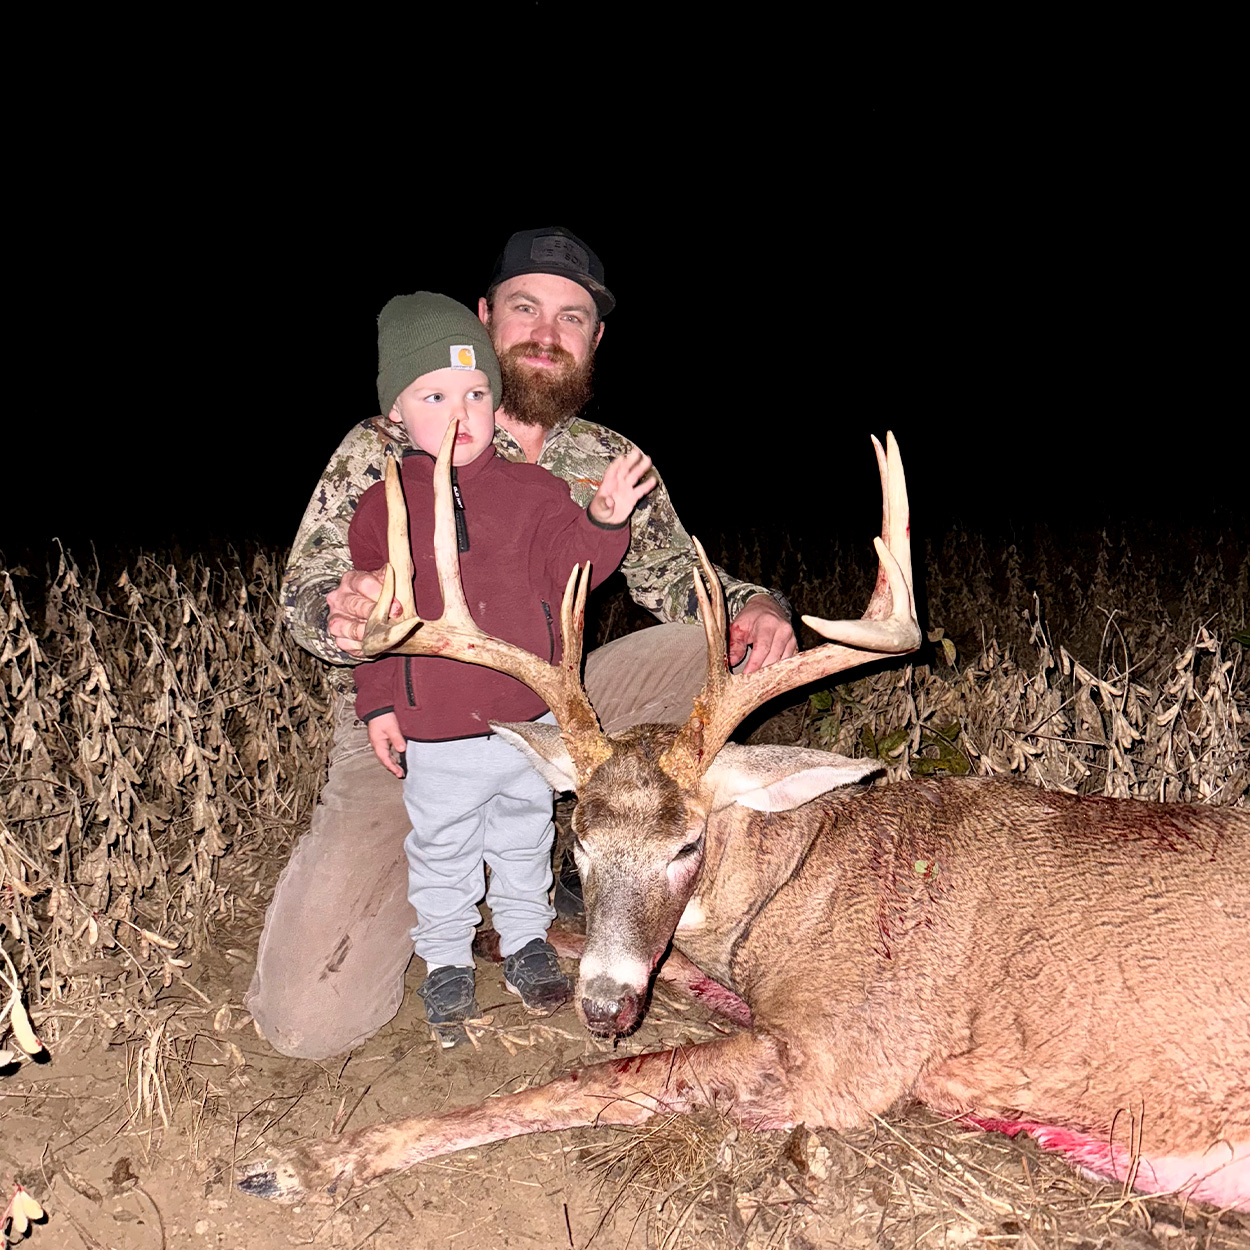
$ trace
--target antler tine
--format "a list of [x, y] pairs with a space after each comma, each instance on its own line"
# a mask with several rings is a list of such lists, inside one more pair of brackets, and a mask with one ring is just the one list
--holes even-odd
[[388, 562], [395, 575], [396, 593], [405, 617], [416, 617], [416, 611], [413, 587], [413, 570], [405, 501], [396, 457], [388, 456], [385, 478], [385, 490], [387, 505]]
[[699, 567], [692, 571], [693, 586], [704, 627], [708, 650], [708, 675], [704, 693], [705, 697], [711, 694], [712, 690], [721, 691], [728, 685], [729, 671], [726, 648], [727, 636], [727, 618], [724, 595], [719, 578], [700, 541], [692, 535], [692, 541], [699, 559]]
[[590, 568], [589, 562], [583, 571], [580, 565], [575, 565], [570, 574], [562, 601], [561, 614], [561, 625], [563, 649], [562, 658], [562, 667], [576, 674], [580, 674], [583, 642], [585, 603], [589, 586]]
[[[384, 570], [382, 590], [368, 618], [361, 654], [371, 657], [390, 649], [409, 635], [420, 623], [417, 617], [413, 587], [413, 571], [405, 502], [396, 459], [387, 455], [384, 475], [387, 512], [387, 534], [388, 562]], [[398, 599], [401, 607], [401, 618], [392, 623], [389, 616], [392, 599]]]
[[584, 566], [575, 565], [570, 574], [561, 606], [562, 656], [560, 667], [550, 667], [550, 672], [560, 679], [560, 689], [566, 696], [559, 705], [546, 693], [532, 686], [548, 704], [560, 725], [562, 734], [578, 773], [579, 783], [587, 780], [597, 767], [612, 754], [581, 682], [581, 661], [583, 646], [585, 604], [590, 583], [591, 566], [588, 561]]
[[[444, 608], [438, 619], [422, 620], [416, 613], [406, 512], [393, 460], [387, 466], [388, 548], [390, 560], [384, 578], [383, 597], [370, 617], [362, 650], [369, 658], [383, 654], [440, 656], [482, 666], [513, 676], [531, 688], [549, 706], [559, 724], [581, 782], [612, 754], [579, 679], [585, 602], [590, 570], [575, 566], [568, 582], [561, 610], [564, 655], [558, 667], [519, 647], [484, 632], [472, 619], [461, 583], [451, 484], [451, 465], [457, 423], [451, 423], [441, 445], [434, 473], [434, 543], [436, 567]], [[392, 594], [400, 601], [405, 617], [391, 624], [386, 621]], [[402, 545], [402, 559], [396, 544]]]
[[712, 608], [696, 573], [695, 588], [708, 637], [709, 669], [706, 684], [694, 703], [693, 713], [661, 760], [661, 765], [680, 785], [694, 785], [740, 722], [755, 709], [778, 694], [888, 654], [902, 654], [918, 649], [921, 639], [912, 592], [908, 500], [898, 445], [890, 432], [885, 452], [873, 437], [882, 483], [883, 505], [882, 536], [874, 540], [880, 563], [877, 581], [863, 620], [827, 622], [803, 617], [816, 631], [850, 645], [830, 643], [748, 674], [734, 675], [726, 671], [724, 595], [700, 545], [696, 544], [705, 575], [716, 591], [716, 608]]
[[451, 463], [459, 421], [452, 421], [444, 435], [436, 463], [433, 484], [435, 524], [433, 540], [436, 572], [444, 608], [438, 622], [467, 628], [474, 632], [480, 632], [472, 619], [464, 593], [460, 574], [458, 546], [451, 482]]
[[720, 661], [719, 665], [710, 665], [710, 669], [716, 667], [725, 668], [727, 619], [723, 594], [714, 592], [709, 596], [709, 588], [721, 589], [719, 578], [700, 541], [696, 538], [691, 538], [699, 560], [699, 568], [693, 571], [692, 577], [696, 596], [709, 644], [709, 656]]
[[803, 615], [802, 620], [823, 637], [854, 647], [874, 651], [907, 651], [920, 646], [920, 634], [914, 615], [914, 595], [910, 549], [910, 519], [905, 477], [897, 443], [892, 433], [887, 433], [887, 450], [873, 437], [882, 486], [883, 514], [881, 537], [873, 540], [879, 557], [878, 577], [867, 609], [862, 620], [829, 621]]
[[[719, 579], [700, 541], [692, 536], [699, 563], [692, 571], [692, 582], [707, 642], [707, 675], [703, 689], [695, 699], [691, 715], [661, 759], [661, 766], [681, 785], [691, 787], [712, 760], [706, 753], [708, 720], [723, 703], [731, 679], [726, 652], [727, 618], [723, 590]], [[712, 756], [735, 726], [730, 726], [725, 738], [712, 749]]]

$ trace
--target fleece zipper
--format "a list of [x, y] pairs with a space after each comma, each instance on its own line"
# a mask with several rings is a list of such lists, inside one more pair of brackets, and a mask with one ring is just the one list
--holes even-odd
[[[458, 480], [457, 467], [453, 465], [450, 471], [450, 481], [453, 499], [453, 507], [458, 549], [461, 553], [470, 550], [465, 511]], [[421, 449], [406, 449], [403, 454], [404, 459], [410, 455], [422, 456], [437, 461], [435, 457]]]

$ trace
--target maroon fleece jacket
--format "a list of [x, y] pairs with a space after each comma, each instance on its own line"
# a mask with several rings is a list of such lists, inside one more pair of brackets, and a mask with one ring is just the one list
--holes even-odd
[[[539, 466], [509, 462], [489, 450], [470, 464], [452, 471], [462, 507], [457, 513], [462, 583], [472, 617], [483, 630], [556, 663], [561, 658], [560, 605], [573, 564], [592, 562], [592, 585], [598, 585], [618, 566], [628, 548], [629, 524], [613, 529], [598, 527], [570, 497], [567, 483]], [[433, 656], [395, 656], [360, 664], [354, 669], [357, 714], [363, 721], [390, 710], [397, 714], [401, 730], [409, 740], [438, 741], [490, 733], [488, 721], [528, 721], [545, 713], [547, 707], [527, 686], [512, 677], [475, 665]], [[433, 554], [433, 459], [424, 452], [406, 452], [400, 474], [407, 500], [417, 613], [426, 619], [441, 615], [442, 603]], [[385, 486], [378, 482], [362, 495], [349, 528], [350, 553], [356, 569], [377, 570], [387, 563]]]

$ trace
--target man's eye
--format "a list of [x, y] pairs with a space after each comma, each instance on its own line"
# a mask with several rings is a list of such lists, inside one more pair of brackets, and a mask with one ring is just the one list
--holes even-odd
[[563, 320], [575, 325], [580, 325], [582, 321], [580, 317], [574, 314], [567, 314]]

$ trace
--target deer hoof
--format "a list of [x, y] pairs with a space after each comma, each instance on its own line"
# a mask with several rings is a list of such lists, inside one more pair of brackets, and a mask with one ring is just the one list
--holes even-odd
[[320, 1204], [332, 1204], [346, 1195], [351, 1186], [350, 1176], [336, 1175], [330, 1184], [323, 1186], [307, 1184], [291, 1161], [276, 1159], [266, 1159], [240, 1168], [236, 1174], [236, 1186], [243, 1193], [287, 1205], [305, 1202]]
[[289, 1170], [267, 1160], [241, 1168], [236, 1177], [236, 1185], [239, 1190], [252, 1196], [285, 1203], [291, 1203], [301, 1200], [305, 1194]]

